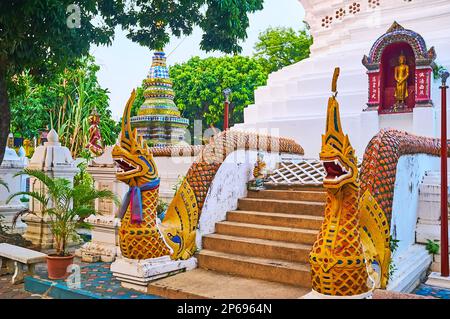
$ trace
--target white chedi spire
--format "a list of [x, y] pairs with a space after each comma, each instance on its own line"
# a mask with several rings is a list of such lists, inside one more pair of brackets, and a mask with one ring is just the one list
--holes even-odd
[[51, 129], [47, 136], [47, 140], [44, 144], [37, 147], [29, 163], [28, 167], [35, 169], [42, 169], [46, 171], [52, 171], [54, 170], [63, 171], [67, 170], [69, 173], [73, 171], [75, 172], [78, 170], [75, 163], [70, 151], [67, 147], [61, 145], [59, 141], [59, 137], [57, 133], [54, 129]]
[[51, 145], [62, 145], [59, 142], [59, 137], [56, 131], [52, 128], [48, 134], [47, 136], [47, 140], [46, 144]]

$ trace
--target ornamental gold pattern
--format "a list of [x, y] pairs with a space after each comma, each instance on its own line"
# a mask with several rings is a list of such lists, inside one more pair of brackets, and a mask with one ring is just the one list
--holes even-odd
[[384, 289], [388, 283], [388, 269], [391, 258], [390, 243], [390, 232], [395, 183], [398, 161], [402, 155], [425, 154], [439, 157], [441, 144], [439, 139], [418, 136], [402, 131], [391, 129], [383, 129], [371, 139], [366, 149], [361, 166], [361, 189], [360, 210], [361, 218], [360, 222], [362, 238], [366, 253], [367, 264], [370, 268], [373, 263], [378, 265], [379, 271], [377, 275], [380, 287]]
[[[133, 91], [129, 100], [125, 108], [122, 120], [122, 130], [119, 144], [114, 147], [112, 153], [112, 157], [120, 169], [116, 174], [117, 179], [129, 185], [131, 194], [130, 204], [124, 203], [122, 207], [123, 214], [119, 234], [120, 248], [123, 257], [131, 259], [144, 259], [155, 258], [170, 255], [170, 248], [165, 242], [161, 232], [156, 222], [156, 210], [158, 195], [159, 182], [157, 169], [149, 149], [137, 135], [136, 130], [132, 131], [130, 120], [131, 109], [135, 98], [135, 91]], [[134, 208], [139, 211], [141, 209], [140, 215], [135, 221]], [[139, 195], [137, 197], [133, 196], [135, 194]], [[140, 200], [140, 204], [135, 202]], [[136, 209], [134, 205], [138, 206]]]
[[363, 246], [360, 238], [358, 206], [359, 188], [357, 161], [355, 151], [351, 145], [348, 136], [343, 134], [339, 112], [339, 105], [336, 99], [337, 91], [337, 81], [340, 69], [336, 68], [333, 78], [332, 89], [334, 93], [328, 102], [326, 131], [322, 138], [322, 146], [320, 157], [326, 172], [323, 183], [327, 193], [324, 221], [310, 254], [312, 285], [313, 290], [321, 294], [335, 296], [351, 296], [363, 294], [369, 291], [368, 280], [368, 273], [366, 269]]
[[[119, 144], [114, 147], [112, 154], [113, 158], [120, 169], [117, 173], [117, 179], [129, 185], [130, 189], [123, 203], [120, 216], [122, 220], [119, 232], [120, 248], [123, 256], [132, 259], [143, 259], [156, 258], [169, 255], [174, 260], [190, 258], [196, 251], [195, 241], [199, 218], [210, 186], [216, 174], [226, 157], [233, 152], [240, 149], [251, 150], [261, 150], [304, 155], [303, 149], [291, 139], [277, 138], [257, 134], [227, 131], [218, 134], [212, 138], [211, 142], [203, 147], [199, 146], [187, 147], [159, 147], [149, 148], [131, 127], [130, 122], [131, 107], [135, 98], [134, 90], [126, 106], [122, 120], [122, 131]], [[197, 155], [196, 159], [189, 169], [186, 176], [169, 206], [161, 223], [157, 223], [156, 205], [157, 207], [159, 182], [157, 169], [153, 157], [153, 153], [157, 156], [169, 156], [174, 154]]]
[[[344, 161], [353, 157], [354, 151], [351, 147], [347, 136], [343, 136], [339, 116], [339, 108], [335, 95], [329, 100], [326, 133], [323, 137], [322, 150], [320, 156], [328, 175], [324, 180], [324, 186], [327, 190], [327, 200], [325, 212], [325, 220], [310, 256], [313, 289], [324, 294], [339, 296], [357, 295], [368, 290], [361, 267], [355, 267], [361, 264], [361, 251], [356, 242], [362, 242], [364, 262], [373, 285], [383, 289], [387, 287], [389, 276], [389, 265], [391, 261], [390, 240], [390, 229], [397, 165], [400, 157], [404, 155], [421, 154], [440, 156], [440, 139], [422, 137], [392, 129], [384, 129], [372, 138], [366, 149], [361, 166], [360, 185], [357, 176], [357, 167], [352, 165], [357, 160]], [[344, 254], [346, 258], [337, 258], [343, 255], [342, 247], [347, 247], [348, 252]], [[336, 72], [333, 82], [333, 91], [336, 92]], [[345, 271], [345, 267], [351, 270], [352, 264], [358, 271]], [[354, 227], [358, 227], [359, 231], [355, 231]], [[342, 217], [347, 222], [343, 223]], [[338, 244], [344, 240], [344, 244]]]

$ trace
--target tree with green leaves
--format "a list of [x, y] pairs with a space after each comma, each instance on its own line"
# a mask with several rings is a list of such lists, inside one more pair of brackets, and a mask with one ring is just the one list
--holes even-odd
[[100, 117], [100, 129], [105, 146], [115, 144], [121, 126], [111, 118], [111, 112], [109, 105], [108, 91], [100, 87], [97, 77], [97, 73], [100, 69], [91, 56], [87, 56], [76, 60], [61, 72], [54, 74], [47, 84], [41, 84], [27, 70], [14, 78], [9, 88], [11, 98], [10, 102], [12, 115], [11, 120], [11, 131], [21, 137], [29, 139], [38, 136], [40, 131], [49, 126], [57, 131], [62, 144], [70, 149], [74, 157], [79, 157], [88, 142], [89, 136], [89, 123], [88, 118], [95, 107]]
[[276, 28], [270, 28], [261, 33], [258, 38], [258, 42], [254, 45], [255, 53], [255, 57], [261, 58], [265, 61], [265, 65], [269, 73], [274, 72], [284, 67], [295, 63], [309, 57], [310, 53], [310, 47], [313, 42], [312, 36], [305, 29], [296, 31], [292, 28], [287, 28], [280, 27]]
[[203, 120], [203, 130], [211, 125], [223, 128], [224, 101], [223, 90], [229, 87], [232, 91], [230, 98], [231, 105], [230, 114], [230, 125], [243, 121], [243, 108], [254, 102], [254, 90], [258, 87], [266, 84], [268, 74], [260, 59], [235, 55], [237, 56], [215, 57], [203, 59], [195, 57], [182, 64], [177, 64], [169, 68], [170, 75], [174, 82], [175, 102], [184, 116], [190, 120], [190, 130], [192, 135], [194, 120]]
[[204, 32], [200, 48], [207, 51], [218, 50], [228, 53], [240, 51], [239, 40], [243, 40], [247, 37], [246, 30], [249, 25], [248, 14], [263, 9], [263, 0], [177, 0], [78, 0], [75, 5], [73, 0], [9, 0], [0, 2], [0, 114], [0, 162], [3, 158], [6, 142], [10, 127], [10, 106], [8, 92], [9, 79], [27, 70], [39, 80], [46, 81], [48, 75], [60, 72], [71, 62], [88, 54], [91, 44], [108, 45], [112, 42], [115, 27], [119, 25], [128, 32], [127, 36], [132, 40], [151, 49], [161, 48], [168, 43], [171, 35], [179, 36], [191, 34], [195, 26], [199, 26]]

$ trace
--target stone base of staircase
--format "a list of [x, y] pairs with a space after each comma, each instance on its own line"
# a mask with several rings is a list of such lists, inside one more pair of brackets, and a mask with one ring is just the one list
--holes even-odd
[[119, 256], [111, 265], [111, 271], [116, 278], [121, 282], [122, 287], [135, 290], [146, 293], [149, 282], [162, 278], [173, 275], [180, 272], [187, 271], [197, 268], [197, 260], [193, 257], [187, 260], [173, 260], [168, 256], [144, 260], [135, 260], [129, 259]]
[[191, 271], [156, 281], [149, 284], [147, 293], [171, 299], [297, 299], [310, 292], [310, 289], [256, 279], [246, 278], [234, 275], [201, 269], [196, 269]]
[[394, 263], [397, 268], [394, 273], [392, 278], [388, 284], [387, 290], [408, 293], [412, 292], [426, 276], [427, 271], [431, 263], [432, 258], [423, 245], [417, 244], [412, 246], [399, 256], [394, 256]]
[[440, 272], [432, 272], [429, 276], [427, 280], [426, 285], [427, 285], [444, 288], [445, 289], [450, 289], [450, 277], [442, 277]]
[[148, 283], [148, 293], [168, 298], [238, 298], [257, 299], [268, 298], [297, 299], [311, 291], [311, 278], [308, 257], [322, 223], [326, 196], [322, 188], [307, 190], [299, 188], [295, 190], [279, 189], [256, 191], [250, 191], [247, 198], [239, 199], [237, 210], [228, 212], [225, 220], [215, 224], [215, 233], [203, 236], [202, 241], [202, 249], [196, 255], [198, 262], [198, 269]]
[[[434, 272], [440, 273], [441, 271], [441, 255], [439, 254], [437, 254], [433, 256], [433, 261], [431, 267], [431, 271]], [[449, 261], [450, 259], [450, 253], [449, 255]], [[450, 250], [450, 245], [449, 247], [449, 252]]]

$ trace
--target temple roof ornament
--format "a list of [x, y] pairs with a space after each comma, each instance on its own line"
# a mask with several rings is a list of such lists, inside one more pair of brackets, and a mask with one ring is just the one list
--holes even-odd
[[423, 65], [431, 65], [436, 58], [436, 53], [434, 47], [431, 47], [428, 51], [425, 41], [421, 35], [411, 30], [406, 29], [396, 22], [394, 22], [384, 35], [380, 36], [373, 45], [369, 53], [369, 56], [365, 55], [362, 61], [363, 64], [367, 69], [372, 70], [378, 69], [384, 49], [391, 44], [399, 42], [405, 42], [410, 45], [414, 53], [416, 59], [416, 63], [418, 66]]

